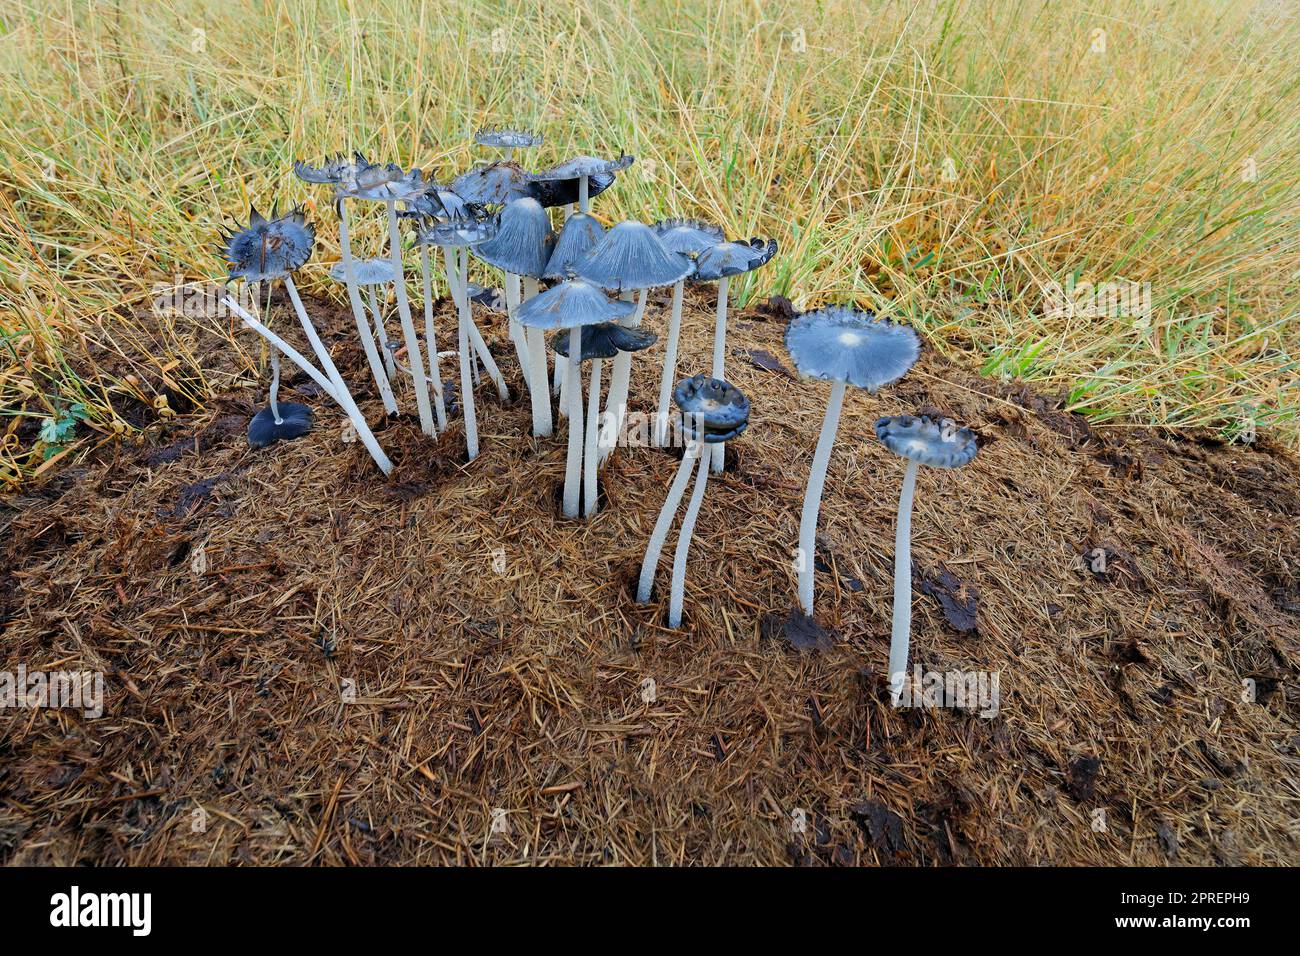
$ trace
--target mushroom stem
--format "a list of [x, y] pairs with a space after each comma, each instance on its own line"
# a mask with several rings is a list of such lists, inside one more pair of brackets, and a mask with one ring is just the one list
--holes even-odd
[[909, 459], [905, 472], [899, 501], [895, 541], [894, 588], [892, 626], [888, 668], [892, 705], [898, 706], [906, 677], [910, 632], [911, 596], [910, 531], [914, 497], [915, 480], [919, 469], [919, 462]]
[[[527, 380], [529, 384], [533, 421], [533, 436], [538, 437], [549, 437], [553, 432], [547, 356], [544, 330], [530, 327], [525, 332], [528, 366]], [[526, 293], [529, 298], [537, 294], [537, 280], [528, 276], [524, 281]]]
[[396, 377], [396, 365], [392, 350], [388, 347], [389, 343], [382, 317], [375, 286], [371, 285], [367, 290], [374, 328], [374, 334], [384, 358], [385, 369], [390, 382]]
[[504, 402], [509, 400], [510, 394], [501, 371], [491, 354], [472, 316], [472, 306], [468, 293], [469, 255], [468, 249], [464, 248], [460, 256], [460, 281], [461, 295], [469, 315], [469, 333], [474, 349], [486, 372], [496, 386], [500, 400]]
[[521, 298], [520, 291], [520, 276], [507, 272], [505, 276], [505, 294], [508, 317], [508, 333], [516, 352], [517, 360], [520, 366], [526, 387], [531, 391], [529, 352], [524, 330], [516, 317]]
[[799, 537], [799, 563], [798, 580], [799, 599], [806, 615], [812, 616], [813, 612], [815, 537], [820, 503], [832, 447], [834, 442], [846, 387], [844, 380], [837, 380], [833, 385], [815, 451], [801, 514]]
[[581, 380], [580, 373], [581, 331], [578, 325], [569, 331], [569, 353], [565, 381], [572, 384], [569, 388], [569, 431], [566, 464], [566, 474], [563, 495], [563, 512], [565, 517], [572, 518], [578, 517], [579, 507], [580, 468], [584, 435]]
[[669, 327], [654, 430], [654, 445], [661, 447], [666, 443], [670, 399], [675, 375], [683, 305], [684, 279], [674, 284], [671, 315]]
[[280, 413], [278, 403], [278, 395], [281, 373], [281, 362], [279, 350], [272, 346], [271, 355], [272, 378], [269, 389], [269, 403], [276, 426], [284, 423]]
[[[617, 437], [620, 433], [625, 414], [629, 391], [632, 352], [621, 352], [613, 359], [613, 368], [605, 408], [607, 418], [609, 418], [615, 439], [601, 449], [600, 462], [604, 463], [617, 445]], [[636, 310], [626, 320], [620, 320], [620, 324], [628, 328], [636, 328], [640, 326], [646, 304], [647, 288], [639, 291]], [[631, 292], [624, 292], [619, 297], [625, 301], [630, 301]]]
[[581, 176], [579, 182], [579, 208], [581, 212], [588, 213], [590, 208], [589, 189], [589, 178], [586, 176]]
[[465, 432], [468, 458], [471, 462], [478, 454], [478, 437], [473, 388], [472, 361], [469, 327], [472, 323], [468, 308], [467, 297], [462, 295], [456, 263], [459, 257], [452, 247], [444, 247], [446, 272], [449, 289], [457, 309], [458, 319], [458, 352], [460, 379], [460, 398], [465, 426]]
[[417, 409], [422, 432], [431, 437], [436, 435], [428, 387], [426, 383], [424, 359], [411, 315], [404, 276], [395, 200], [386, 200], [390, 251], [390, 257], [396, 276], [396, 297], [408, 358], [408, 363], [415, 388]]
[[429, 366], [429, 379], [432, 383], [438, 431], [445, 431], [447, 424], [446, 410], [436, 340], [436, 333], [433, 312], [431, 266], [428, 245], [420, 245], [425, 316], [425, 344]]
[[645, 603], [649, 600], [653, 581], [662, 548], [691, 473], [691, 468], [703, 447], [700, 443], [691, 443], [687, 447], [657, 519], [646, 549], [638, 583], [637, 603]]
[[584, 515], [589, 518], [595, 513], [597, 506], [597, 466], [596, 454], [598, 443], [602, 359], [593, 358], [589, 389], [583, 458], [583, 477]]
[[345, 200], [340, 199], [337, 204], [340, 219], [339, 228], [341, 257], [344, 265], [345, 282], [359, 337], [386, 413], [390, 415], [398, 412], [398, 407], [389, 378], [385, 371], [383, 362], [372, 338], [356, 280], [354, 259], [351, 255], [347, 208]]
[[[560, 417], [567, 417], [569, 408], [570, 382], [567, 373], [567, 360], [561, 365], [557, 365], [556, 379], [559, 390], [559, 401], [557, 406]], [[557, 355], [557, 364], [561, 357]]]
[[[717, 318], [715, 328], [712, 374], [713, 379], [725, 379], [725, 359], [726, 327], [729, 292], [729, 276], [724, 276], [719, 280], [718, 291]], [[718, 443], [711, 448], [711, 470], [716, 473], [723, 471], [725, 459], [725, 443]]]
[[695, 483], [686, 513], [684, 517], [675, 551], [670, 590], [670, 602], [668, 618], [668, 625], [673, 628], [680, 627], [684, 592], [684, 582], [687, 556], [694, 526], [707, 484], [711, 458], [710, 454], [701, 454]]
[[[227, 295], [223, 303], [251, 329], [259, 334], [303, 370], [341, 407], [376, 464], [385, 475], [391, 474], [393, 464], [382, 450], [364, 418], [360, 413], [346, 388], [340, 393], [332, 380], [319, 370], [299, 352], [243, 309], [233, 297]], [[291, 294], [296, 306], [300, 307], [295, 290]]]

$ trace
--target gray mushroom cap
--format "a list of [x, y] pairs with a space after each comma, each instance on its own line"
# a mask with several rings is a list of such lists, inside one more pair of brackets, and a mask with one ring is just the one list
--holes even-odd
[[801, 377], [846, 382], [874, 393], [881, 387], [902, 377], [919, 358], [920, 338], [911, 326], [880, 318], [869, 312], [836, 306], [802, 314], [790, 321], [785, 334], [785, 343]]
[[416, 168], [407, 171], [397, 164], [371, 163], [358, 151], [351, 160], [338, 156], [328, 159], [318, 167], [296, 160], [293, 167], [296, 176], [306, 182], [334, 185], [336, 198], [380, 200], [410, 200], [423, 193], [430, 186], [424, 179], [422, 171]]
[[680, 381], [673, 391], [673, 401], [684, 414], [683, 427], [687, 434], [706, 443], [717, 443], [731, 440], [747, 429], [751, 403], [740, 390], [724, 380], [698, 375]]
[[483, 146], [503, 149], [526, 148], [540, 146], [543, 142], [542, 136], [529, 130], [506, 127], [485, 127], [475, 132], [474, 137], [476, 143]]
[[542, 278], [554, 279], [566, 277], [579, 261], [584, 258], [605, 234], [605, 229], [595, 217], [585, 213], [575, 213], [564, 224], [543, 273]]
[[554, 238], [547, 213], [534, 198], [522, 198], [508, 202], [500, 214], [496, 235], [474, 248], [473, 252], [479, 258], [511, 274], [540, 277], [547, 266]]
[[959, 428], [949, 419], [935, 420], [927, 416], [900, 415], [880, 418], [875, 424], [876, 434], [883, 444], [895, 454], [931, 467], [950, 469], [963, 466], [974, 459], [978, 451], [977, 437], [970, 428]]
[[[531, 183], [536, 196], [543, 206], [547, 208], [577, 203], [580, 198], [578, 179], [565, 180], [543, 181]], [[588, 176], [588, 199], [593, 198], [607, 190], [615, 182], [616, 176], [612, 172]]]
[[575, 265], [577, 275], [604, 288], [623, 292], [670, 285], [694, 272], [694, 264], [686, 257], [668, 250], [649, 227], [640, 222], [624, 221], [611, 228], [587, 256]]
[[513, 200], [523, 198], [536, 198], [536, 191], [528, 178], [528, 173], [516, 163], [503, 160], [468, 170], [452, 181], [451, 190], [468, 202], [483, 204], [505, 204]]
[[[360, 286], [381, 285], [394, 282], [397, 274], [388, 258], [354, 259], [353, 267], [356, 283]], [[346, 282], [346, 271], [344, 262], [338, 262], [330, 270], [331, 278], [341, 283]]]
[[654, 223], [651, 227], [665, 247], [674, 252], [687, 255], [696, 255], [725, 241], [725, 236], [721, 227], [711, 223], [706, 223], [698, 220], [671, 218]]
[[290, 402], [278, 402], [278, 408], [280, 413], [281, 421], [277, 423], [271, 407], [264, 408], [257, 412], [250, 421], [247, 430], [247, 439], [251, 448], [263, 448], [280, 441], [289, 441], [307, 434], [311, 429], [313, 422], [311, 410], [306, 405]]
[[[613, 358], [620, 352], [635, 352], [649, 347], [657, 341], [658, 337], [655, 333], [641, 329], [628, 329], [612, 321], [581, 327], [579, 331], [581, 348], [580, 361], [586, 361], [597, 358], [604, 359]], [[570, 331], [561, 330], [550, 337], [550, 348], [562, 356], [568, 357]]]
[[430, 184], [425, 192], [406, 203], [408, 208], [399, 214], [405, 217], [435, 219], [459, 219], [474, 218], [481, 210], [447, 187]]
[[712, 246], [701, 252], [696, 261], [696, 271], [692, 281], [702, 282], [713, 281], [721, 278], [741, 274], [756, 269], [767, 263], [777, 252], [776, 240], [769, 240], [765, 243], [759, 237], [748, 241], [724, 242]]
[[525, 326], [549, 330], [591, 325], [625, 318], [635, 310], [635, 303], [612, 300], [597, 286], [578, 278], [572, 278], [528, 299], [516, 310], [516, 319]]
[[495, 218], [483, 219], [453, 219], [439, 222], [435, 222], [420, 232], [416, 240], [417, 244], [453, 247], [472, 246], [486, 241], [496, 234], [497, 222]]
[[301, 208], [297, 207], [280, 217], [274, 208], [269, 220], [251, 206], [249, 225], [221, 233], [218, 251], [228, 265], [230, 279], [242, 279], [248, 282], [265, 281], [281, 278], [299, 269], [311, 255], [315, 237], [315, 227], [308, 223]]
[[589, 156], [579, 156], [556, 165], [545, 170], [527, 174], [530, 182], [574, 181], [582, 178], [616, 173], [629, 167], [636, 159], [632, 156], [621, 154], [616, 160], [610, 160]]

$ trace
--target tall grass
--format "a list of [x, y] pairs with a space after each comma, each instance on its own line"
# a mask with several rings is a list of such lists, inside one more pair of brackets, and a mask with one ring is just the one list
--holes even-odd
[[[289, 174], [290, 161], [354, 147], [449, 176], [474, 158], [468, 135], [485, 121], [534, 125], [548, 138], [530, 162], [623, 147], [640, 158], [598, 207], [609, 216], [697, 215], [721, 221], [732, 234], [777, 236], [780, 258], [741, 287], [741, 296], [787, 294], [797, 305], [854, 300], [918, 322], [935, 347], [1066, 396], [1070, 407], [1114, 423], [1205, 425], [1231, 431], [1249, 421], [1295, 444], [1300, 333], [1296, 328], [1300, 23], [1291, 4], [929, 0], [915, 3], [844, 0], [526, 3], [306, 0], [8, 2], [0, 10], [0, 410], [0, 480], [15, 484], [68, 445], [49, 426], [81, 416], [65, 433], [92, 439], [124, 430], [122, 404], [144, 402], [165, 416], [169, 394], [201, 400], [217, 383], [195, 348], [191, 323], [149, 311], [156, 286], [218, 275], [211, 239], [221, 217], [311, 194]], [[1065, 280], [1150, 282], [1149, 316], [1058, 314], [1044, 308], [1045, 290]], [[322, 208], [324, 243], [332, 243], [333, 217]]]

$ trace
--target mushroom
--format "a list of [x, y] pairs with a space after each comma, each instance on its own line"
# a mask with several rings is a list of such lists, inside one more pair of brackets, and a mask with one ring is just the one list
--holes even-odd
[[919, 358], [920, 338], [911, 326], [876, 317], [873, 313], [835, 306], [799, 315], [788, 324], [784, 343], [801, 377], [832, 381], [833, 385], [815, 451], [801, 514], [799, 537], [799, 599], [805, 614], [813, 616], [813, 577], [816, 524], [827, 470], [847, 383], [874, 393], [881, 387], [902, 377]]
[[[640, 291], [635, 312], [624, 324], [634, 328], [639, 326], [645, 307], [647, 289], [673, 284], [694, 272], [694, 265], [690, 259], [665, 247], [648, 225], [634, 221], [625, 221], [614, 226], [574, 268], [578, 275], [606, 289], [617, 291], [625, 300], [634, 291]], [[606, 414], [614, 417], [613, 431], [616, 436], [621, 429], [630, 383], [631, 353], [621, 353], [615, 360], [605, 407]], [[613, 450], [612, 444], [602, 450], [602, 461]]]
[[478, 130], [474, 135], [475, 142], [482, 146], [505, 150], [505, 160], [511, 160], [514, 149], [540, 146], [543, 142], [543, 137], [528, 130], [505, 127], [486, 127]]
[[249, 447], [262, 448], [280, 441], [288, 441], [306, 434], [311, 428], [313, 423], [311, 411], [307, 406], [293, 402], [278, 403], [278, 395], [281, 373], [280, 351], [272, 346], [271, 351], [272, 379], [269, 390], [269, 405], [255, 414], [250, 421], [247, 431]]
[[[533, 184], [542, 184], [538, 198], [547, 207], [578, 202], [580, 212], [590, 213], [590, 198], [612, 184], [615, 174], [629, 167], [634, 161], [634, 157], [621, 153], [617, 159], [607, 160], [589, 156], [579, 156], [542, 171], [526, 174], [528, 181]], [[571, 191], [576, 184], [576, 197]]]
[[569, 390], [569, 428], [563, 503], [563, 515], [572, 518], [579, 515], [580, 470], [584, 439], [582, 393], [579, 364], [582, 352], [580, 328], [616, 320], [629, 314], [634, 307], [629, 303], [612, 301], [596, 285], [577, 278], [571, 278], [522, 303], [517, 314], [520, 322], [527, 328], [547, 331], [569, 329], [568, 358], [565, 381], [572, 384]]
[[945, 469], [957, 468], [972, 462], [979, 450], [975, 434], [968, 428], [959, 428], [949, 419], [934, 420], [927, 416], [901, 415], [881, 418], [874, 424], [877, 437], [893, 453], [907, 459], [899, 502], [895, 541], [894, 592], [891, 638], [888, 667], [892, 704], [898, 705], [906, 679], [911, 617], [911, 579], [910, 540], [915, 481], [920, 464]]
[[[777, 241], [754, 238], [746, 242], [725, 242], [712, 246], [700, 254], [696, 262], [695, 282], [718, 281], [718, 298], [713, 355], [712, 376], [721, 379], [725, 371], [726, 324], [730, 278], [756, 269], [767, 263], [777, 252]], [[718, 444], [713, 448], [712, 469], [718, 473], [723, 469], [725, 458], [724, 445]]]
[[[224, 304], [271, 345], [287, 356], [312, 377], [322, 389], [342, 407], [367, 450], [385, 475], [391, 472], [392, 464], [379, 445], [315, 329], [298, 294], [292, 276], [310, 257], [315, 239], [315, 230], [298, 207], [281, 217], [275, 208], [269, 220], [250, 207], [250, 224], [222, 234], [219, 252], [229, 266], [229, 280], [241, 279], [247, 282], [269, 283], [277, 279], [283, 282], [307, 339], [322, 366], [319, 370], [307, 359], [248, 312], [229, 293], [223, 298]], [[277, 411], [278, 365], [278, 360], [273, 365], [272, 416], [277, 423], [281, 416]], [[367, 341], [371, 334], [365, 329]]]
[[475, 256], [504, 271], [509, 331], [531, 399], [534, 437], [550, 436], [552, 429], [550, 399], [545, 347], [541, 331], [535, 331], [527, 337], [516, 316], [520, 303], [520, 278], [525, 275], [535, 295], [536, 279], [546, 270], [554, 240], [548, 215], [534, 198], [520, 198], [508, 202], [500, 214], [497, 234], [473, 248]]
[[[586, 213], [578, 213], [569, 217], [565, 222], [556, 241], [542, 278], [561, 280], [569, 276], [577, 262], [586, 256], [605, 234], [605, 229], [595, 217]], [[564, 378], [565, 364], [557, 361], [554, 376], [554, 391], [559, 394]], [[561, 394], [558, 410], [561, 417], [567, 415], [567, 395]]]
[[[396, 276], [388, 259], [353, 260], [353, 272], [355, 284], [359, 287], [366, 289], [374, 327], [374, 334], [385, 361], [386, 372], [390, 381], [395, 377], [396, 370], [375, 287], [393, 282]], [[330, 269], [330, 277], [338, 282], [346, 284], [348, 271], [344, 263], [340, 261]]]
[[681, 620], [686, 560], [695, 522], [708, 480], [710, 456], [706, 450], [714, 444], [735, 438], [747, 429], [751, 403], [743, 393], [727, 382], [700, 375], [683, 380], [674, 390], [673, 398], [683, 415], [683, 431], [689, 442], [647, 545], [638, 583], [637, 602], [648, 602], [661, 550], [690, 476], [691, 467], [698, 460], [697, 478], [679, 534], [672, 571], [668, 623], [670, 627], [679, 627]]
[[467, 170], [451, 182], [450, 189], [467, 202], [482, 205], [502, 206], [511, 201], [521, 198], [538, 198], [536, 186], [527, 178], [531, 175], [515, 162], [502, 160]]
[[[668, 406], [675, 377], [682, 311], [685, 276], [674, 283], [671, 315], [660, 385], [653, 439], [654, 445], [661, 446], [666, 442], [667, 423], [670, 412]], [[680, 254], [694, 257], [711, 247], [723, 242], [725, 238], [721, 227], [696, 220], [680, 219], [666, 219], [653, 224], [652, 228], [666, 248]]]
[[[639, 351], [652, 346], [659, 336], [653, 333], [637, 329], [627, 329], [613, 321], [580, 327], [581, 352], [579, 361], [592, 361], [588, 398], [583, 454], [583, 515], [590, 518], [595, 512], [597, 505], [597, 449], [602, 437], [598, 432], [599, 408], [602, 362], [623, 352]], [[566, 359], [569, 355], [568, 334], [562, 331], [552, 337], [551, 348]]]

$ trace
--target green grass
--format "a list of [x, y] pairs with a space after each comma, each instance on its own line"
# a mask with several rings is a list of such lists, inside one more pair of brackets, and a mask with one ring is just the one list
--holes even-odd
[[[1000, 376], [1031, 381], [1101, 422], [1213, 427], [1238, 435], [1246, 418], [1295, 446], [1300, 334], [1296, 328], [1300, 110], [1300, 24], [1290, 3], [852, 2], [581, 3], [569, 6], [474, 2], [178, 2], [167, 9], [141, 0], [14, 3], [0, 12], [0, 481], [13, 485], [58, 459], [55, 452], [126, 431], [120, 408], [130, 397], [166, 413], [164, 387], [201, 401], [214, 386], [187, 320], [150, 314], [155, 283], [191, 282], [220, 274], [211, 243], [221, 217], [314, 194], [290, 175], [291, 160], [354, 147], [449, 176], [475, 158], [468, 134], [488, 121], [534, 125], [548, 140], [529, 160], [548, 164], [572, 152], [626, 149], [640, 160], [596, 206], [607, 217], [706, 216], [738, 235], [776, 235], [781, 255], [738, 289], [742, 297], [784, 293], [800, 305], [852, 300], [911, 319], [936, 347]], [[1151, 283], [1149, 317], [1048, 315], [1043, 290], [1067, 279]], [[332, 215], [321, 209], [323, 246], [304, 284], [331, 295], [320, 266], [335, 256]]]

